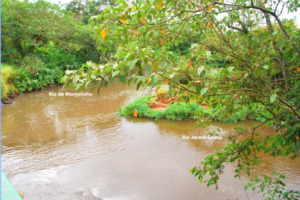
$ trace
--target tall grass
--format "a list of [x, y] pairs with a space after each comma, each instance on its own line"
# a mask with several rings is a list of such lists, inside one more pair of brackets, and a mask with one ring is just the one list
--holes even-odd
[[11, 65], [5, 64], [1, 64], [1, 99], [7, 99], [8, 95], [14, 93], [19, 93], [19, 91], [18, 91], [13, 83], [13, 79], [16, 75], [17, 77], [17, 71], [16, 67]]

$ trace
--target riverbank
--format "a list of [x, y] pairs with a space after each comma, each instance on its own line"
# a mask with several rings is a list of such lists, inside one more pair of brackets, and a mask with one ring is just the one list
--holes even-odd
[[24, 92], [29, 92], [39, 90], [48, 89], [54, 87], [60, 83], [60, 78], [64, 72], [58, 69], [49, 69], [45, 67], [41, 66], [37, 71], [31, 71], [30, 69], [18, 67], [17, 66], [3, 63], [1, 63], [1, 102], [4, 104], [12, 104], [11, 100]]

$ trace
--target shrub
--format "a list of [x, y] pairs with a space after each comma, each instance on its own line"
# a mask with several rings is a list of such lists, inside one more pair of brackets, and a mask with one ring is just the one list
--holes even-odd
[[26, 70], [30, 72], [33, 76], [37, 74], [40, 70], [44, 69], [45, 67], [44, 63], [37, 57], [35, 56], [25, 56], [22, 63], [21, 68]]

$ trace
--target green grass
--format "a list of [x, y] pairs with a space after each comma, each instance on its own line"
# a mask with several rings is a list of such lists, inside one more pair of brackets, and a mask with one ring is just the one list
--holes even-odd
[[187, 103], [183, 102], [179, 102], [171, 104], [165, 109], [160, 111], [158, 110], [153, 110], [146, 104], [153, 96], [147, 96], [139, 98], [132, 102], [122, 107], [119, 111], [119, 116], [134, 116], [133, 113], [134, 111], [138, 111], [138, 117], [150, 118], [155, 120], [164, 119], [177, 121], [180, 120], [195, 120], [199, 119], [217, 121], [228, 123], [235, 123], [235, 122], [249, 119], [253, 119], [259, 121], [266, 121], [260, 114], [262, 114], [267, 117], [271, 117], [271, 113], [268, 113], [264, 108], [264, 107], [258, 104], [253, 104], [238, 106], [236, 106], [229, 112], [225, 106], [221, 105], [216, 106], [215, 108], [206, 110], [199, 105], [195, 102], [189, 102]]
[[13, 83], [13, 77], [17, 76], [17, 73], [18, 71], [16, 67], [12, 65], [4, 64], [1, 63], [1, 99], [7, 99], [8, 95], [14, 93], [19, 93], [19, 91], [18, 91]]

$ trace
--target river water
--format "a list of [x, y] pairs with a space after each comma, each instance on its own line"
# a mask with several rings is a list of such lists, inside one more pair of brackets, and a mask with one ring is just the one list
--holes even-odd
[[[205, 184], [199, 183], [197, 178], [190, 174], [189, 170], [200, 163], [208, 155], [214, 152], [212, 148], [223, 146], [227, 143], [226, 137], [233, 133], [234, 127], [239, 126], [249, 131], [259, 122], [249, 121], [232, 124], [213, 123], [207, 128], [212, 129], [221, 128], [222, 140], [202, 140], [182, 139], [182, 135], [207, 135], [206, 131], [198, 127], [191, 121], [155, 121], [147, 119], [118, 117], [117, 112], [120, 107], [142, 95], [146, 95], [147, 91], [136, 91], [134, 86], [128, 87], [116, 81], [105, 89], [101, 89], [99, 97], [95, 90], [92, 97], [58, 96], [49, 96], [49, 92], [57, 93], [62, 92], [76, 92], [58, 87], [47, 90], [27, 93], [15, 99], [15, 104], [2, 107], [1, 115], [1, 140], [2, 144], [1, 161], [3, 171], [18, 191], [23, 191], [27, 200], [66, 200], [85, 199], [120, 200], [158, 200], [235, 199], [261, 199], [261, 194], [253, 194], [251, 189], [243, 189], [249, 178], [245, 174], [239, 179], [233, 178], [234, 165], [228, 164], [225, 169], [225, 174], [221, 175], [218, 191], [211, 187], [207, 188]], [[272, 171], [278, 171], [286, 176], [285, 182], [290, 189], [299, 189], [300, 179], [300, 159], [293, 161], [287, 158], [272, 158], [266, 155], [262, 155], [262, 164], [253, 170], [253, 176], [270, 175]], [[258, 131], [262, 133], [274, 134], [273, 128], [261, 127]]]

